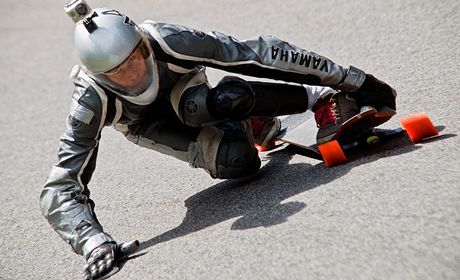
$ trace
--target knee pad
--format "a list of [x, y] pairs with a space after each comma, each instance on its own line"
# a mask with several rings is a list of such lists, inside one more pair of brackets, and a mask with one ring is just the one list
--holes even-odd
[[245, 132], [240, 128], [238, 129], [228, 129], [224, 131], [223, 137], [218, 148], [216, 159], [216, 177], [223, 179], [233, 179], [240, 178], [255, 174], [259, 170], [261, 163], [257, 151]]
[[241, 120], [248, 117], [255, 103], [255, 94], [249, 82], [237, 77], [224, 77], [217, 86], [210, 90], [210, 109], [211, 114], [222, 120]]
[[189, 151], [189, 162], [191, 166], [205, 169], [213, 178], [228, 179], [234, 179], [244, 177], [255, 174], [259, 170], [261, 163], [256, 149], [244, 130], [238, 122], [230, 122], [220, 126], [219, 128], [212, 126], [204, 128], [198, 137], [196, 142], [191, 145]]

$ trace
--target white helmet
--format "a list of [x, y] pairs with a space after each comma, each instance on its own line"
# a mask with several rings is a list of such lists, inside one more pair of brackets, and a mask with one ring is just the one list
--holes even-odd
[[[69, 15], [77, 23], [74, 36], [76, 49], [82, 64], [85, 70], [89, 75], [118, 93], [127, 96], [137, 96], [141, 94], [151, 87], [154, 79], [153, 69], [154, 63], [152, 51], [148, 40], [141, 29], [128, 17], [115, 10], [107, 8], [98, 8], [91, 10], [82, 0], [78, 0], [68, 4], [74, 4], [78, 2], [70, 12], [66, 10]], [[142, 68], [137, 77], [131, 77], [129, 82], [122, 82], [113, 78], [120, 70], [120, 68], [136, 59], [136, 57]], [[135, 75], [134, 71], [129, 71], [131, 76]], [[74, 16], [81, 11], [83, 11], [80, 15]], [[85, 8], [81, 8], [83, 4]]]

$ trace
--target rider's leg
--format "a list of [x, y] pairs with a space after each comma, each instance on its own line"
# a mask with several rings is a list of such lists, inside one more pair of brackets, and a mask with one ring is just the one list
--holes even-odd
[[118, 128], [128, 139], [136, 144], [176, 158], [189, 163], [192, 167], [201, 168], [207, 171], [212, 177], [225, 179], [245, 177], [257, 173], [260, 166], [260, 160], [252, 138], [252, 134], [248, 132], [244, 122], [228, 122], [203, 128], [199, 127], [191, 127], [186, 125], [180, 121], [172, 110], [166, 110], [163, 108], [160, 116], [156, 116], [139, 125], [127, 127], [123, 130], [119, 125]]

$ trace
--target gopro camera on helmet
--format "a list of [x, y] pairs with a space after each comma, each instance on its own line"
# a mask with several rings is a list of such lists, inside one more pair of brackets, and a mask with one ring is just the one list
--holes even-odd
[[83, 0], [71, 0], [71, 1], [67, 3], [64, 7], [65, 12], [69, 15], [75, 23], [76, 23], [84, 19], [91, 11], [91, 9], [87, 3]]

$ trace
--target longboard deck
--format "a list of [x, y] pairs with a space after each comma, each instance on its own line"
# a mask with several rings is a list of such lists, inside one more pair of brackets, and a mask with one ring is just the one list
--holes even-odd
[[301, 148], [307, 149], [316, 153], [320, 153], [319, 152], [316, 146], [316, 136], [318, 128], [317, 129], [316, 123], [313, 112], [308, 111], [304, 113], [282, 117], [281, 116], [282, 128], [282, 133], [277, 140], [286, 143], [294, 145]]
[[[316, 140], [317, 128], [313, 113], [309, 111], [301, 114], [285, 116], [280, 117], [282, 124], [281, 134], [277, 138], [276, 140], [289, 145], [279, 145], [279, 147], [270, 151], [276, 151], [289, 147], [294, 153], [304, 155], [313, 158], [322, 160], [322, 157], [317, 146]], [[360, 137], [352, 141], [345, 143], [341, 142], [342, 150], [347, 151], [365, 145], [373, 146], [378, 144], [377, 142], [373, 143], [369, 143], [368, 137], [377, 138], [379, 143], [404, 135], [404, 130], [400, 128], [396, 129], [387, 129], [369, 128], [369, 131], [365, 133], [356, 131], [356, 135], [360, 135]], [[370, 126], [365, 122], [357, 122], [355, 128], [364, 125], [366, 127]]]

